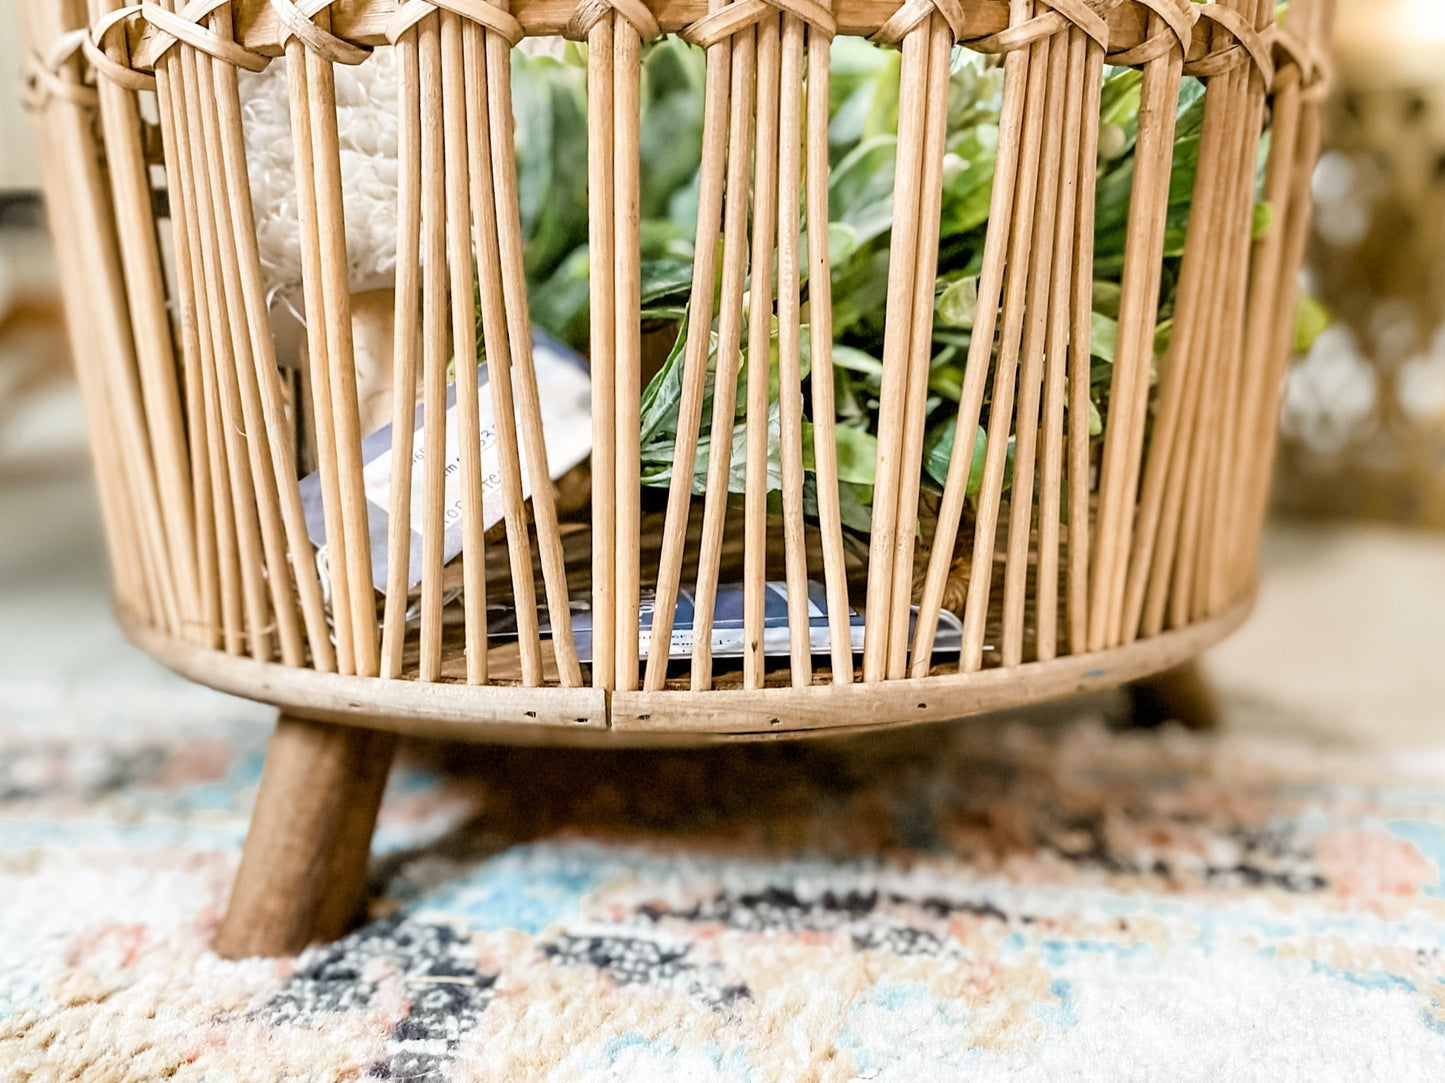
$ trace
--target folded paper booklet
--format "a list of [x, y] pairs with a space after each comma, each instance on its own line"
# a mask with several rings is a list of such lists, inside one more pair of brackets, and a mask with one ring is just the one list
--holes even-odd
[[[714, 658], [741, 657], [744, 653], [743, 585], [727, 582], [718, 587], [711, 638]], [[770, 582], [765, 587], [763, 646], [765, 655], [783, 657], [790, 655], [786, 583]], [[681, 589], [675, 608], [669, 651], [670, 659], [689, 659], [693, 652], [694, 591]], [[819, 582], [808, 583], [809, 638], [812, 654], [828, 654], [831, 642], [825, 589]], [[571, 618], [578, 659], [584, 663], [592, 660], [592, 612], [584, 604], [574, 603]], [[942, 611], [933, 650], [938, 654], [958, 653], [962, 638], [962, 624], [953, 613]], [[518, 636], [514, 610], [494, 608], [489, 615], [488, 636], [498, 641]], [[650, 590], [641, 596], [639, 646], [643, 658], [650, 650], [655, 598]], [[851, 649], [856, 654], [864, 647], [864, 616], [849, 608]], [[551, 631], [544, 608], [539, 613], [539, 630], [545, 635]], [[915, 606], [910, 619], [910, 643], [916, 626], [917, 610]]]
[[[533, 353], [549, 472], [555, 481], [583, 461], [591, 452], [590, 380], [586, 362], [580, 355], [539, 331], [533, 331]], [[393, 466], [392, 428], [389, 424], [362, 440], [363, 480], [367, 500], [374, 586], [384, 592], [387, 578], [387, 542]], [[478, 367], [478, 383], [484, 528], [489, 529], [503, 519], [502, 478], [488, 366], [484, 363]], [[459, 425], [456, 406], [456, 385], [452, 382], [447, 391], [443, 562], [449, 562], [462, 551], [463, 523]], [[411, 534], [408, 586], [414, 589], [421, 581], [426, 464], [424, 407], [416, 407], [414, 439], [412, 443]], [[308, 533], [318, 550], [318, 564], [325, 568], [326, 536], [319, 473], [313, 473], [302, 480], [300, 486]], [[522, 447], [522, 486], [524, 497], [531, 498], [531, 481]]]

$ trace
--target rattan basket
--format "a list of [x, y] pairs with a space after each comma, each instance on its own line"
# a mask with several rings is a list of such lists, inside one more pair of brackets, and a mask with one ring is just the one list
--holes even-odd
[[[841, 0], [664, 1], [540, 0], [196, 1], [187, 5], [39, 0], [25, 4], [35, 44], [30, 77], [123, 624], [142, 647], [194, 679], [311, 717], [488, 739], [624, 741], [856, 728], [946, 718], [1137, 677], [1192, 657], [1239, 622], [1249, 603], [1319, 131], [1328, 0], [1295, 0], [1278, 28], [1273, 0]], [[690, 335], [683, 378], [678, 456], [696, 445], [704, 425], [733, 426], [728, 404], [703, 419], [708, 328], [716, 319], [722, 355], [775, 317], [780, 338], [782, 502], [773, 512], [752, 471], [766, 469], [765, 425], [749, 426], [749, 492], [739, 508], [727, 499], [724, 455], [699, 496], [679, 470], [665, 500], [644, 499], [639, 483], [639, 56], [643, 42], [673, 32], [707, 49], [707, 99]], [[476, 414], [459, 395], [464, 551], [458, 567], [442, 566], [440, 470], [395, 471], [388, 536], [367, 519], [332, 65], [365, 63], [375, 49], [398, 49], [402, 67], [394, 441], [412, 446], [415, 402], [439, 418], [449, 357], [475, 354], [479, 335], [467, 299], [479, 288], [482, 330], [498, 413], [505, 529], [483, 531]], [[869, 35], [902, 48], [901, 107], [873, 531], [865, 554], [845, 550], [836, 492], [828, 291], [800, 285], [828, 256], [826, 232], [800, 234], [802, 219], [827, 216], [828, 45], [835, 34]], [[560, 514], [545, 455], [523, 271], [509, 92], [510, 49], [525, 35], [561, 34], [589, 44], [592, 442], [590, 511]], [[918, 483], [937, 244], [947, 63], [954, 45], [1007, 55], [999, 160], [959, 431], [973, 431], [989, 386], [988, 455], [977, 499], [965, 498], [969, 455], [956, 452], [942, 497], [921, 503]], [[305, 283], [304, 397], [285, 384], [260, 277], [236, 75], [282, 58], [288, 69]], [[1105, 63], [1143, 68], [1143, 97], [1115, 367], [1102, 440], [1067, 422], [1087, 392], [1090, 276], [1099, 79]], [[1150, 381], [1176, 98], [1186, 77], [1207, 79], [1207, 116], [1171, 346], [1157, 396]], [[697, 623], [691, 666], [639, 647], [639, 596], [655, 589], [653, 642], [667, 642], [678, 587], [696, 585]], [[726, 577], [744, 583], [747, 647], [739, 664], [709, 657], [710, 602]], [[302, 519], [298, 462], [311, 453], [321, 476], [329, 563], [320, 572]], [[788, 583], [789, 657], [764, 654], [761, 601], [770, 568]], [[407, 619], [408, 508], [419, 493], [425, 506], [420, 600]], [[1262, 189], [1275, 225], [1252, 239], [1256, 166], [1267, 115], [1271, 142]], [[815, 421], [816, 517], [803, 515], [803, 417]], [[806, 591], [813, 578], [828, 598], [826, 647], [815, 656]], [[961, 649], [938, 655], [932, 639], [945, 603], [962, 617]], [[516, 609], [518, 636], [489, 642], [487, 602]], [[591, 658], [580, 662], [569, 622], [573, 607], [590, 611]], [[373, 549], [388, 546], [388, 592], [373, 589]], [[804, 303], [814, 372], [799, 377]], [[443, 621], [444, 592], [459, 584], [461, 620]], [[861, 653], [850, 643], [849, 606], [867, 623]], [[717, 398], [726, 402], [735, 373], [720, 367]]]

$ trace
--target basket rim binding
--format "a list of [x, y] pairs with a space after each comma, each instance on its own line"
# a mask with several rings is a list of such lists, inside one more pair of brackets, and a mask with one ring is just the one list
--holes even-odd
[[[444, 8], [502, 33], [513, 46], [525, 37], [559, 36], [581, 41], [598, 17], [615, 8], [637, 24], [645, 39], [672, 33], [700, 47], [712, 44], [774, 10], [796, 14], [822, 33], [864, 37], [892, 46], [935, 9], [948, 21], [956, 44], [984, 54], [1021, 50], [1073, 23], [1110, 49], [1106, 61], [1118, 67], [1140, 67], [1179, 45], [1186, 53], [1184, 74], [1206, 79], [1252, 62], [1274, 89], [1282, 66], [1293, 69], [1303, 92], [1326, 95], [1332, 74], [1328, 49], [1278, 24], [1259, 31], [1217, 0], [1036, 0], [1049, 11], [1010, 28], [1007, 0], [842, 0], [835, 13], [816, 0], [743, 0], [708, 14], [706, 0], [582, 0], [573, 8], [557, 0], [515, 0], [509, 12], [484, 0], [369, 0], [339, 8], [324, 31], [312, 20], [339, 0], [194, 0], [177, 13], [146, 0], [120, 8], [59, 38], [45, 53], [28, 52], [24, 74], [33, 109], [51, 95], [92, 108], [99, 102], [87, 87], [99, 76], [131, 90], [155, 91], [154, 68], [160, 56], [180, 40], [213, 57], [253, 72], [266, 68], [293, 34], [334, 64], [362, 64], [376, 46], [392, 45], [424, 16]], [[215, 9], [229, 4], [234, 6], [235, 36], [224, 39], [201, 25]], [[1235, 41], [1219, 49], [1211, 45], [1211, 26], [1227, 29]], [[126, 60], [107, 55], [106, 44], [123, 34]], [[79, 80], [65, 77], [82, 58], [94, 71]], [[1165, 22], [1165, 30], [1148, 36], [1144, 28], [1151, 13]]]

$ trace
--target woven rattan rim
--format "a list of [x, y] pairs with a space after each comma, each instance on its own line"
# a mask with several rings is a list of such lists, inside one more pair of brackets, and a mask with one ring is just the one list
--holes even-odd
[[37, 111], [53, 98], [84, 108], [95, 108], [98, 104], [98, 96], [94, 86], [87, 84], [77, 62], [83, 56], [88, 34], [81, 29], [60, 37], [50, 51], [44, 55], [29, 50], [25, 58], [23, 102], [28, 110]]
[[[985, 35], [972, 34], [959, 0], [907, 0], [869, 36], [874, 41], [893, 45], [935, 11], [946, 21], [956, 43], [982, 53], [1006, 53], [1022, 49], [1074, 25], [1107, 50], [1111, 47], [1107, 14], [1127, 2], [1146, 9], [1165, 26], [1142, 42], [1107, 54], [1111, 65], [1141, 67], [1177, 49], [1185, 52], [1185, 74], [1208, 79], [1251, 64], [1268, 87], [1275, 88], [1287, 71], [1304, 91], [1322, 94], [1330, 71], [1325, 56], [1282, 27], [1253, 28], [1239, 13], [1215, 3], [1199, 4], [1184, 0], [1039, 0], [1048, 10], [1016, 26]], [[28, 98], [32, 103], [53, 96], [88, 107], [97, 103], [86, 82], [63, 77], [78, 55], [85, 57], [93, 74], [131, 90], [152, 90], [154, 65], [179, 40], [215, 58], [251, 72], [264, 69], [271, 59], [209, 29], [204, 22], [232, 0], [193, 0], [179, 11], [171, 11], [150, 0], [144, 0], [99, 19], [88, 34], [78, 30], [47, 57], [31, 56], [26, 66]], [[838, 32], [833, 10], [819, 0], [738, 0], [677, 29], [678, 37], [706, 48], [753, 25], [771, 11], [798, 16], [812, 30], [829, 38]], [[267, 0], [287, 34], [332, 63], [360, 64], [371, 54], [371, 46], [352, 42], [318, 22], [336, 0]], [[515, 46], [527, 32], [512, 13], [485, 0], [404, 0], [385, 25], [385, 40], [394, 43], [429, 14], [443, 8], [500, 35]], [[644, 0], [581, 0], [562, 33], [569, 39], [583, 40], [599, 19], [614, 10], [634, 26], [643, 40], [659, 37], [664, 30]], [[145, 44], [140, 50], [106, 48], [122, 39]]]

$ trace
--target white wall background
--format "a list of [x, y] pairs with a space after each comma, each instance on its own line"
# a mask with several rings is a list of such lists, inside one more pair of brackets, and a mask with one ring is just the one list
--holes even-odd
[[39, 178], [29, 118], [20, 106], [20, 89], [23, 53], [17, 6], [14, 0], [0, 0], [0, 192], [39, 188]]

